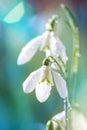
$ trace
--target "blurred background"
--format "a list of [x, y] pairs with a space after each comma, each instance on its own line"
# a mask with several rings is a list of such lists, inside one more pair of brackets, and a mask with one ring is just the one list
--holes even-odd
[[[41, 62], [44, 56], [42, 52], [38, 52], [32, 60], [28, 63], [22, 66], [18, 66], [17, 63], [17, 58], [23, 46], [27, 44], [27, 42], [36, 36], [37, 36], [45, 31], [45, 24], [52, 15], [53, 14], [58, 12], [60, 4], [64, 3], [65, 4], [71, 9], [73, 13], [76, 18], [79, 28], [80, 32], [80, 51], [81, 55], [79, 63], [79, 69], [77, 82], [75, 92], [75, 99], [77, 103], [79, 103], [81, 109], [83, 113], [87, 116], [87, 65], [86, 67], [87, 61], [87, 41], [86, 37], [87, 33], [87, 1], [85, 0], [54, 0], [56, 1], [50, 0], [0, 0], [0, 130], [45, 130], [45, 123], [55, 114], [63, 110], [63, 102], [56, 91], [54, 87], [50, 96], [50, 97], [45, 103], [41, 104], [37, 101], [36, 97], [34, 92], [30, 94], [25, 94], [23, 91], [22, 87], [22, 83], [30, 73], [40, 67], [42, 63]], [[63, 35], [61, 37], [61, 28], [60, 28], [59, 34], [62, 40], [66, 42], [64, 43], [68, 45], [71, 39], [69, 37], [67, 40], [66, 35], [65, 35], [67, 31], [67, 37], [69, 32], [66, 30], [63, 31]], [[40, 59], [39, 61], [36, 59]]]

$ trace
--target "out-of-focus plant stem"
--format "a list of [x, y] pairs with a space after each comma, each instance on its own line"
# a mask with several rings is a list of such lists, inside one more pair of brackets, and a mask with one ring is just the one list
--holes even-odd
[[80, 54], [79, 51], [79, 33], [77, 24], [75, 19], [73, 15], [69, 9], [69, 7], [68, 9], [65, 5], [61, 5], [62, 8], [67, 18], [67, 22], [72, 31], [73, 38], [73, 42], [72, 57], [71, 69], [70, 72], [71, 70], [70, 75], [69, 81], [70, 80], [69, 82], [71, 87], [70, 90], [71, 90], [69, 95], [70, 95], [71, 99], [71, 103], [72, 102], [74, 95], [75, 97], [75, 91], [74, 93], [75, 87], [74, 89], [76, 81], [76, 80], [78, 69], [78, 63]]
[[[74, 101], [75, 103], [75, 88], [77, 76], [78, 68], [79, 54], [80, 56], [79, 49], [79, 33], [77, 24], [75, 19], [73, 15], [69, 9], [69, 7], [68, 9], [65, 5], [61, 5], [61, 7], [63, 10], [66, 16], [68, 25], [71, 29], [72, 33], [73, 37], [72, 35], [73, 41], [72, 46], [73, 44], [72, 53], [72, 60], [70, 73], [70, 77], [68, 78], [69, 82], [69, 84], [68, 85], [72, 87], [70, 87], [69, 98], [72, 105]], [[71, 124], [71, 120], [70, 115], [68, 109], [67, 110], [67, 115], [69, 116], [69, 120], [67, 124], [67, 128], [65, 129], [69, 130], [70, 124]], [[69, 126], [68, 124], [69, 122]]]

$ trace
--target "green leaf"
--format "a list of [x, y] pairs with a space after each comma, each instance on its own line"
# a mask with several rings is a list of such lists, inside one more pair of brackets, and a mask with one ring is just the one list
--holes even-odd
[[68, 22], [73, 30], [77, 27], [77, 23], [74, 17], [69, 8], [62, 4], [61, 7], [66, 15], [66, 16], [68, 20]]
[[73, 37], [73, 48], [72, 61], [71, 69], [71, 73], [74, 72], [76, 73], [78, 70], [78, 60], [80, 55], [79, 50], [79, 32], [78, 28], [77, 23], [72, 13], [69, 8], [64, 5], [61, 5], [61, 7], [63, 10], [67, 18], [67, 24], [68, 22], [67, 26], [68, 24], [71, 29], [72, 29]]

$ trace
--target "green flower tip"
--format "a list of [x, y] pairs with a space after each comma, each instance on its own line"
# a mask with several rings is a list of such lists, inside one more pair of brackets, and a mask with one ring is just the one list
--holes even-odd
[[50, 119], [47, 123], [46, 128], [46, 130], [53, 130], [53, 123]]
[[43, 65], [48, 66], [52, 65], [51, 64], [51, 63], [50, 59], [46, 57], [43, 61]]
[[55, 30], [56, 22], [57, 24], [58, 15], [53, 15], [55, 16], [52, 16], [51, 20], [50, 18], [47, 24], [46, 25], [46, 29], [51, 32]]

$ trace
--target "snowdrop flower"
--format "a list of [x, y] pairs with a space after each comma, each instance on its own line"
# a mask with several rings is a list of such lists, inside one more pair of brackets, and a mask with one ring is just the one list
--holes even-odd
[[[52, 117], [52, 119], [47, 122], [47, 126], [46, 127], [47, 129], [45, 130], [50, 130], [52, 126], [52, 130], [58, 130], [60, 127], [61, 129], [64, 127], [65, 121], [65, 111], [63, 111], [61, 112], [56, 115]], [[65, 129], [63, 129], [63, 130], [64, 130]]]
[[62, 42], [58, 37], [55, 32], [45, 32], [45, 40], [41, 46], [41, 49], [45, 51], [47, 56], [51, 55], [57, 59], [57, 56], [60, 55], [64, 63], [66, 64], [66, 63], [68, 59], [67, 54], [66, 56], [66, 51], [65, 47]]
[[46, 101], [50, 94], [51, 88], [51, 87], [53, 84], [52, 76], [51, 72], [50, 67], [43, 65], [45, 66], [43, 66], [37, 70], [31, 73], [28, 77], [24, 82], [23, 85], [23, 89], [25, 93], [29, 93], [33, 91], [35, 89], [37, 99], [41, 102], [42, 102]]
[[17, 63], [19, 65], [23, 64], [31, 60], [32, 58], [36, 53], [39, 49], [45, 52], [46, 54], [46, 56], [51, 55], [54, 57], [57, 57], [57, 55], [60, 55], [64, 63], [66, 64], [67, 60], [66, 51], [64, 46], [61, 41], [56, 35], [54, 32], [52, 32], [46, 31], [46, 32], [30, 41], [26, 46], [25, 44], [25, 46], [20, 53], [20, 54], [18, 58]]
[[[43, 65], [42, 67], [35, 71], [31, 73], [28, 77], [24, 82], [23, 85], [23, 89], [25, 93], [29, 93], [33, 91], [35, 89], [36, 96], [38, 100], [38, 101], [43, 102], [45, 102], [48, 98], [51, 92], [52, 86], [54, 85], [53, 83], [53, 79], [54, 77], [54, 79], [56, 86], [57, 90], [59, 93], [59, 94], [62, 98], [66, 98], [68, 94], [65, 80], [61, 77], [61, 75], [54, 71], [52, 71], [50, 66]], [[53, 78], [52, 78], [52, 74], [53, 74]]]

